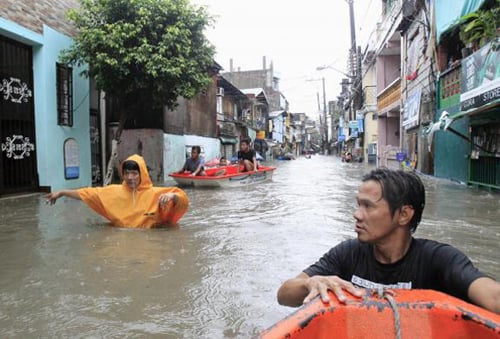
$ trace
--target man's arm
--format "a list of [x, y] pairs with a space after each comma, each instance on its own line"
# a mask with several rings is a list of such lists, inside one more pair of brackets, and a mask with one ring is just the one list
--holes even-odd
[[177, 170], [177, 174], [181, 174], [184, 173], [185, 169], [186, 169], [187, 161], [186, 161], [183, 166], [178, 172]]
[[50, 193], [45, 196], [47, 203], [50, 203], [52, 206], [57, 200], [57, 199], [63, 196], [69, 197], [74, 199], [81, 200], [78, 190], [61, 190], [54, 192]]
[[471, 301], [475, 304], [486, 309], [491, 311], [497, 314], [500, 314], [500, 283], [490, 278], [486, 277], [481, 277], [472, 282], [468, 290], [468, 296]]
[[329, 303], [330, 299], [328, 295], [328, 291], [332, 291], [342, 303], [346, 301], [344, 290], [357, 297], [362, 297], [362, 290], [355, 287], [349, 282], [342, 279], [337, 276], [315, 276], [311, 277], [302, 271], [297, 277], [285, 281], [278, 291], [278, 295], [277, 296], [279, 304], [286, 306], [297, 307], [310, 301], [317, 296], [320, 295], [323, 302]]

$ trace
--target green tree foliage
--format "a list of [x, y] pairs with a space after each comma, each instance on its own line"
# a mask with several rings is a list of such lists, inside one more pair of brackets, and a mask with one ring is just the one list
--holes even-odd
[[132, 106], [155, 107], [167, 106], [173, 108], [178, 97], [192, 98], [209, 84], [210, 80], [208, 71], [213, 64], [214, 48], [207, 40], [203, 30], [213, 22], [203, 7], [196, 7], [187, 0], [80, 0], [80, 8], [69, 12], [69, 17], [78, 29], [74, 45], [63, 52], [61, 58], [63, 62], [75, 65], [88, 64], [88, 69], [83, 73], [95, 79], [97, 88], [120, 100], [124, 111], [130, 111]]
[[489, 1], [492, 3], [491, 8], [485, 8], [469, 14], [465, 15], [460, 18], [460, 37], [464, 44], [475, 43], [480, 47], [497, 37], [497, 30], [500, 25], [500, 0], [493, 1]]

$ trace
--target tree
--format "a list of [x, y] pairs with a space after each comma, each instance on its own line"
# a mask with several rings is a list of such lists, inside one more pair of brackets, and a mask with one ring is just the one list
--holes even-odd
[[208, 71], [213, 64], [215, 50], [204, 35], [204, 29], [212, 24], [212, 20], [203, 7], [196, 7], [187, 0], [80, 0], [80, 7], [68, 13], [69, 19], [76, 27], [78, 31], [72, 46], [61, 53], [61, 62], [73, 65], [89, 65], [82, 74], [95, 80], [97, 90], [104, 91], [107, 95], [119, 100], [120, 119], [113, 146], [104, 184], [110, 184], [113, 171], [113, 164], [117, 157], [117, 146], [126, 120], [138, 111], [163, 107], [174, 108], [178, 97], [191, 98], [208, 86], [211, 80]]

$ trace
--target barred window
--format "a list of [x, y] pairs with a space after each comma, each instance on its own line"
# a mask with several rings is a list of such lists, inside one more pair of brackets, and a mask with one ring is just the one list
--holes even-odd
[[73, 99], [72, 97], [73, 93], [72, 68], [62, 64], [58, 63], [56, 64], [57, 78], [57, 102], [58, 124], [64, 126], [73, 126]]

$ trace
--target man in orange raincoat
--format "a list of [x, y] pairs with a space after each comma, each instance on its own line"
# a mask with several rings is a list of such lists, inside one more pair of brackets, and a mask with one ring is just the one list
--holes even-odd
[[51, 193], [46, 196], [47, 202], [54, 205], [57, 199], [64, 196], [83, 201], [93, 210], [108, 220], [115, 226], [137, 228], [152, 228], [167, 224], [175, 224], [186, 213], [189, 203], [189, 199], [184, 191], [176, 187], [153, 187], [144, 159], [138, 155], [131, 155], [122, 164], [122, 172], [123, 180], [121, 185], [116, 184], [103, 187], [90, 187], [73, 190], [62, 190]]

